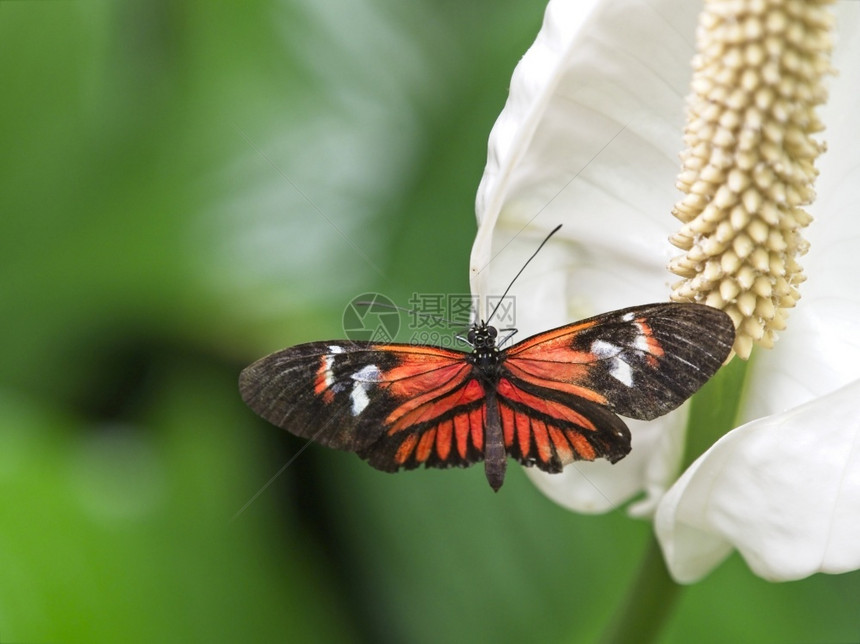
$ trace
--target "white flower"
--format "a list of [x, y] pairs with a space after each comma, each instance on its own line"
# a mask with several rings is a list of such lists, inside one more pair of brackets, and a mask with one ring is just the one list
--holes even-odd
[[[729, 433], [695, 463], [664, 496], [678, 476], [686, 414], [683, 408], [651, 423], [629, 422], [633, 436], [632, 454], [618, 463], [575, 463], [556, 476], [529, 470], [529, 475], [548, 496], [575, 511], [598, 512], [614, 508], [644, 491], [647, 496], [630, 510], [642, 516], [657, 511], [656, 528], [673, 576], [690, 582], [705, 574], [735, 547], [760, 576], [790, 580], [820, 571], [836, 572], [860, 567], [860, 552], [851, 537], [860, 533], [860, 318], [860, 216], [860, 116], [860, 42], [860, 2], [836, 4], [837, 40], [832, 62], [840, 74], [830, 82], [830, 100], [819, 110], [829, 151], [818, 160], [817, 200], [808, 208], [816, 221], [806, 230], [810, 249], [804, 260], [803, 295], [773, 351], [757, 353], [750, 367], [739, 423], [748, 423]], [[561, 222], [563, 227], [513, 287], [520, 338], [603, 311], [668, 298], [672, 278], [665, 267], [676, 252], [667, 241], [677, 227], [670, 214], [679, 194], [675, 188], [699, 4], [676, 0], [592, 2], [552, 0], [541, 32], [513, 74], [509, 100], [491, 133], [488, 164], [476, 198], [479, 227], [471, 262], [473, 292], [482, 297], [500, 293], [546, 233]]]

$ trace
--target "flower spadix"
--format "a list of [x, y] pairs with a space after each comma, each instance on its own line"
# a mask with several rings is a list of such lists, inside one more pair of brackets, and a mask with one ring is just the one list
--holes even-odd
[[786, 327], [787, 312], [799, 299], [798, 285], [806, 278], [797, 260], [809, 247], [800, 232], [813, 220], [803, 208], [814, 200], [815, 160], [825, 147], [813, 137], [823, 129], [814, 109], [827, 97], [823, 81], [830, 71], [832, 17], [826, 7], [828, 0], [801, 2], [790, 0], [706, 0], [698, 25], [698, 45], [684, 137], [683, 166], [677, 185], [687, 195], [676, 204], [672, 212], [684, 224], [669, 240], [686, 252], [670, 261], [669, 269], [684, 279], [673, 286], [672, 298], [677, 301], [698, 301], [727, 311], [738, 329], [734, 352], [747, 359], [754, 343], [772, 348], [776, 333]]

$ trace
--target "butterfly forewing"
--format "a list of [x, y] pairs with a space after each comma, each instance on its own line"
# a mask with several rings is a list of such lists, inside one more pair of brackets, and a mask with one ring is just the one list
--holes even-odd
[[425, 346], [352, 342], [313, 342], [286, 349], [263, 358], [244, 370], [240, 378], [240, 392], [246, 404], [264, 419], [295, 434], [334, 448], [356, 452], [376, 468], [387, 471], [424, 465], [442, 467], [471, 464], [481, 458], [482, 416], [485, 394], [483, 387], [472, 375], [472, 366], [466, 362], [466, 353]]
[[734, 338], [734, 328], [730, 318], [723, 312], [703, 305], [665, 303], [634, 307], [605, 314], [532, 336], [507, 350], [505, 366], [515, 380], [535, 386], [547, 395], [557, 392], [571, 393], [607, 407], [615, 413], [638, 419], [651, 420], [676, 408], [703, 385], [717, 370], [729, 354]]

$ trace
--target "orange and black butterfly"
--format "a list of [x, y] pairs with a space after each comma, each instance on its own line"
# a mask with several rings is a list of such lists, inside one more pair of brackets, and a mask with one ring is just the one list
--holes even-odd
[[392, 473], [402, 468], [468, 466], [483, 460], [487, 479], [494, 491], [502, 486], [508, 457], [548, 472], [559, 472], [568, 463], [602, 457], [614, 463], [630, 452], [630, 431], [617, 414], [637, 419], [651, 420], [678, 407], [716, 372], [731, 351], [735, 329], [726, 313], [701, 304], [658, 303], [614, 311], [532, 336], [506, 349], [498, 346], [496, 328], [484, 322], [471, 326], [466, 339], [472, 348], [470, 353], [423, 345], [339, 341], [303, 343], [264, 357], [241, 372], [240, 389], [243, 400], [264, 419], [295, 434], [334, 448], [352, 451], [378, 469]]

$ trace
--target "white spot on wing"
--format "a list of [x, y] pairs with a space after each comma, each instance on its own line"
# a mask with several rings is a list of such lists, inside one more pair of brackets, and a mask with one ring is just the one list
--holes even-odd
[[356, 382], [351, 392], [350, 397], [352, 404], [351, 411], [353, 416], [357, 416], [362, 413], [369, 403], [369, 398], [367, 394], [365, 383]]
[[377, 366], [372, 364], [364, 367], [350, 376], [354, 382], [350, 397], [352, 404], [351, 411], [353, 416], [357, 416], [362, 413], [369, 403], [369, 399], [368, 392], [373, 385], [379, 381], [381, 372]]
[[332, 369], [333, 357], [329, 354], [323, 357], [324, 382], [327, 388], [329, 388], [333, 385], [334, 381]]
[[371, 364], [364, 367], [350, 377], [355, 381], [366, 384], [379, 382], [381, 372], [376, 365]]
[[633, 375], [631, 366], [621, 358], [622, 348], [608, 342], [601, 340], [595, 340], [591, 346], [591, 352], [601, 359], [611, 360], [611, 366], [608, 373], [614, 378], [626, 386], [632, 386], [633, 380]]
[[643, 352], [654, 355], [654, 345], [649, 342], [651, 338], [649, 333], [647, 333], [643, 324], [639, 322], [635, 322], [634, 325], [638, 332], [638, 334], [634, 342], [634, 347]]
[[635, 340], [634, 343], [635, 348], [644, 352], [649, 353], [651, 352], [651, 347], [649, 346], [648, 339], [645, 335], [638, 335]]
[[335, 345], [330, 345], [328, 348], [330, 353], [333, 354], [339, 354], [344, 353], [345, 350], [341, 346]]
[[591, 352], [603, 359], [613, 357], [621, 352], [621, 348], [608, 342], [601, 340], [596, 340], [592, 342], [591, 348]]
[[620, 358], [616, 358], [613, 360], [613, 364], [610, 375], [623, 384], [628, 387], [631, 387], [633, 383], [633, 377], [632, 370], [629, 364]]
[[629, 322], [633, 320], [634, 318], [634, 314], [633, 312], [629, 312], [625, 314], [624, 314], [621, 319], [625, 322]]

